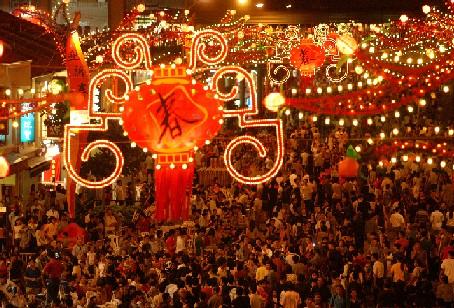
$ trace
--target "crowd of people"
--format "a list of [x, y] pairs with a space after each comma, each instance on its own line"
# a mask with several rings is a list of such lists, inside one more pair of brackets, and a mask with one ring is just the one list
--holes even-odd
[[[436, 171], [432, 165], [410, 161], [379, 166], [376, 161], [363, 162], [359, 178], [339, 178], [336, 165], [345, 153], [350, 132], [339, 126], [323, 138], [315, 125], [308, 124], [286, 133], [287, 152], [284, 166], [278, 175], [263, 185], [249, 186], [236, 183], [226, 187], [214, 180], [208, 187], [200, 186], [195, 180], [190, 221], [169, 225], [157, 224], [153, 219], [152, 158], [148, 158], [133, 180], [124, 179], [112, 189], [99, 192], [81, 191], [77, 222], [86, 232], [71, 241], [65, 231], [73, 222], [67, 212], [64, 188], [36, 187], [25, 200], [17, 198], [8, 201], [6, 213], [1, 213], [0, 302], [7, 307], [215, 307], [260, 308], [265, 307], [306, 308], [389, 307], [452, 307], [454, 300], [454, 207], [454, 188], [451, 174]], [[236, 163], [238, 169], [252, 175], [269, 167], [270, 161], [257, 162], [254, 152], [244, 148]], [[207, 165], [211, 159], [221, 156], [226, 142], [220, 138], [201, 151], [196, 158], [197, 163]], [[114, 211], [113, 203], [126, 207], [139, 204], [130, 220]], [[102, 205], [103, 211], [94, 211], [98, 203]]]

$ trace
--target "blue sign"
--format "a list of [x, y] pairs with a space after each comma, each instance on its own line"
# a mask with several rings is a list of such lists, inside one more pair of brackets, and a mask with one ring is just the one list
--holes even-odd
[[[33, 113], [29, 113], [22, 116], [21, 115], [20, 122], [20, 141], [23, 142], [31, 142], [35, 141], [35, 114]], [[33, 107], [29, 104], [23, 104], [21, 110], [22, 108], [22, 112], [27, 111], [33, 109]]]

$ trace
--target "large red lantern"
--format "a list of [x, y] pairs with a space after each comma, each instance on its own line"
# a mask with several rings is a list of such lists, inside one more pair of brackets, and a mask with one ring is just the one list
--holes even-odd
[[129, 99], [125, 102], [122, 116], [124, 129], [128, 134], [129, 138], [142, 148], [158, 154], [155, 173], [156, 203], [156, 220], [161, 221], [178, 221], [188, 219], [189, 203], [192, 187], [192, 181], [194, 170], [193, 151], [209, 142], [218, 132], [222, 124], [222, 114], [221, 101], [216, 98], [214, 93], [205, 86], [192, 79], [185, 66], [155, 68], [152, 81], [141, 85], [137, 91], [129, 92]]
[[8, 176], [10, 167], [8, 162], [4, 156], [0, 156], [0, 178], [4, 178], [4, 177]]
[[315, 45], [314, 41], [310, 39], [302, 39], [299, 46], [293, 48], [290, 52], [290, 61], [293, 66], [299, 70], [302, 76], [313, 76], [315, 73], [315, 69], [319, 67], [324, 64], [325, 58], [325, 53], [322, 47]]

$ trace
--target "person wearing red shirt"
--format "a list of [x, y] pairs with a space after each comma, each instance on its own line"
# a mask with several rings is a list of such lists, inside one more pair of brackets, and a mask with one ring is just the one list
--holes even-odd
[[52, 257], [52, 258], [45, 266], [43, 270], [43, 276], [48, 277], [47, 288], [47, 297], [48, 295], [47, 302], [50, 303], [57, 303], [61, 276], [64, 270], [64, 266], [60, 260], [59, 261], [60, 255], [56, 252]]
[[165, 242], [167, 252], [172, 256], [175, 254], [176, 246], [176, 241], [174, 235], [175, 231], [170, 229], [168, 237]]

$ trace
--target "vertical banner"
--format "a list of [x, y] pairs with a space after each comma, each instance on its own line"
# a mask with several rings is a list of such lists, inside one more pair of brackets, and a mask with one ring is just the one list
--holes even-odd
[[[71, 104], [71, 112], [77, 110], [86, 110], [88, 107], [88, 87], [90, 79], [89, 69], [84, 58], [84, 55], [81, 49], [79, 37], [77, 31], [73, 30], [68, 37], [66, 48], [66, 65], [70, 92], [79, 92], [84, 94], [84, 100], [73, 104]], [[79, 133], [72, 137], [71, 144], [73, 145], [71, 148], [72, 153], [70, 153], [71, 163], [75, 168], [76, 172], [80, 172], [81, 160], [81, 153], [87, 141], [88, 132], [84, 131], [80, 131]], [[67, 180], [67, 195], [68, 211], [71, 218], [75, 218], [75, 194], [76, 184], [68, 175]]]

